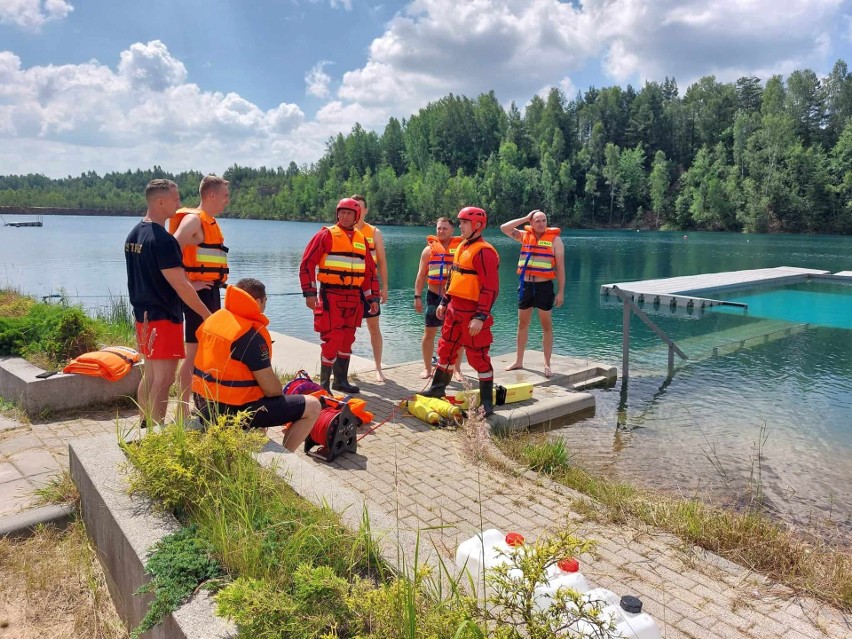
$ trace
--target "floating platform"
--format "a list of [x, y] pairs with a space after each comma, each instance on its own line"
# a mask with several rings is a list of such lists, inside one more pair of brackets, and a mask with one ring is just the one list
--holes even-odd
[[705, 291], [731, 290], [754, 286], [786, 284], [802, 282], [815, 277], [842, 278], [851, 272], [839, 273], [832, 277], [830, 271], [783, 266], [779, 267], [674, 277], [669, 278], [607, 284], [601, 286], [600, 292], [603, 297], [615, 296], [615, 301], [619, 301], [613, 290], [616, 287], [629, 295], [636, 304], [648, 303], [667, 307], [703, 308], [721, 305], [746, 306], [742, 304], [729, 302], [701, 295]]

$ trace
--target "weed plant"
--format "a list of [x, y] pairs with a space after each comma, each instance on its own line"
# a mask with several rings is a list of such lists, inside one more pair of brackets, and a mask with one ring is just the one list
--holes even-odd
[[111, 300], [110, 310], [95, 318], [89, 317], [82, 307], [71, 305], [65, 296], [55, 303], [38, 302], [15, 291], [6, 289], [0, 291], [0, 355], [21, 356], [45, 369], [60, 368], [71, 359], [83, 353], [97, 349], [99, 343], [118, 344], [131, 344], [135, 342], [133, 325], [130, 321], [127, 303], [122, 297]]
[[734, 562], [766, 575], [799, 591], [836, 605], [846, 611], [852, 611], [852, 559], [848, 552], [832, 548], [817, 538], [806, 538], [777, 524], [759, 510], [759, 501], [744, 511], [725, 510], [694, 499], [673, 498], [594, 475], [570, 463], [564, 444], [548, 441], [545, 436], [526, 435], [497, 440], [498, 445], [506, 454], [530, 467], [550, 474], [554, 480], [592, 497], [595, 501], [580, 500], [573, 504], [575, 508], [590, 517], [619, 524], [638, 522], [668, 531], [688, 542], [714, 552]]

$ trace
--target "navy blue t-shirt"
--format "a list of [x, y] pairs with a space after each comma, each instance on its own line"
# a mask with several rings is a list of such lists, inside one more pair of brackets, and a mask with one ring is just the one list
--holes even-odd
[[234, 341], [231, 350], [231, 354], [232, 358], [243, 363], [253, 372], [271, 367], [271, 354], [263, 337], [256, 329], [250, 328], [244, 335]]
[[179, 296], [163, 275], [162, 270], [178, 267], [182, 267], [182, 253], [178, 242], [164, 227], [154, 222], [141, 221], [129, 234], [125, 243], [125, 255], [127, 271], [129, 296], [136, 321], [144, 322], [146, 312], [148, 321], [167, 320], [177, 323], [183, 323], [183, 310]]

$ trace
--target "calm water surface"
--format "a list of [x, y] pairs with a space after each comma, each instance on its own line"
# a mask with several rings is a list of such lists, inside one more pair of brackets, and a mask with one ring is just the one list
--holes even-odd
[[[840, 318], [778, 340], [715, 357], [713, 348], [795, 324], [813, 299], [793, 291], [769, 302], [774, 314], [713, 313], [689, 315], [664, 311], [651, 316], [691, 357], [668, 383], [665, 378], [665, 353], [659, 340], [639, 322], [633, 321], [630, 386], [597, 391], [597, 416], [558, 430], [581, 461], [615, 475], [669, 490], [726, 502], [745, 499], [759, 487], [769, 508], [790, 522], [829, 517], [847, 531], [852, 513], [852, 331], [836, 327], [850, 325], [848, 300], [832, 316]], [[554, 311], [556, 352], [620, 365], [621, 307], [600, 299], [599, 286], [604, 283], [786, 265], [835, 271], [852, 270], [852, 238], [819, 236], [754, 236], [733, 234], [677, 233], [571, 231], [565, 234], [567, 281], [565, 306]], [[40, 296], [64, 290], [90, 307], [106, 303], [105, 295], [126, 293], [122, 245], [134, 219], [50, 216], [42, 228], [0, 228], [0, 282]], [[249, 276], [263, 280], [271, 294], [267, 313], [273, 329], [315, 342], [311, 317], [300, 296], [297, 273], [303, 247], [320, 226], [316, 224], [225, 219], [222, 225], [230, 250], [232, 281]], [[384, 228], [391, 274], [389, 303], [381, 310], [386, 364], [418, 359], [422, 318], [412, 310], [412, 288], [427, 229]], [[517, 278], [514, 273], [520, 245], [495, 232], [488, 237], [501, 252], [501, 293], [495, 314], [495, 354], [514, 350]], [[371, 358], [368, 335], [362, 330], [354, 347], [357, 354]], [[540, 331], [534, 321], [529, 347], [540, 348]]]

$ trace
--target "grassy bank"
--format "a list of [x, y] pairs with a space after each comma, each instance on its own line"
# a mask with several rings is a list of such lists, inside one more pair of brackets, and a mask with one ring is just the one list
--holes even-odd
[[80, 306], [73, 305], [64, 297], [52, 302], [40, 302], [15, 290], [0, 288], [0, 355], [23, 357], [34, 364], [48, 370], [54, 370], [62, 367], [71, 359], [83, 353], [97, 349], [103, 345], [135, 345], [134, 327], [128, 304], [124, 298], [114, 298], [106, 308], [90, 315]]
[[846, 611], [852, 611], [852, 558], [848, 552], [831, 547], [816, 536], [809, 537], [790, 531], [759, 511], [759, 502], [740, 512], [718, 508], [694, 499], [675, 498], [596, 475], [572, 463], [570, 453], [561, 439], [550, 440], [546, 435], [525, 433], [495, 440], [499, 448], [510, 458], [592, 498], [575, 500], [571, 508], [595, 520], [620, 524], [639, 523], [667, 531], [690, 543], [714, 552], [736, 563], [766, 575], [799, 591], [835, 605]]
[[[414, 578], [406, 579], [384, 563], [375, 546], [366, 512], [359, 532], [348, 531], [330, 508], [319, 508], [298, 497], [275, 472], [258, 464], [252, 456], [267, 440], [258, 433], [244, 432], [235, 420], [224, 418], [201, 433], [173, 425], [122, 447], [128, 457], [131, 489], [176, 515], [186, 527], [160, 543], [145, 568], [152, 574], [153, 613], [141, 631], [186, 598], [205, 580], [214, 593], [218, 614], [235, 621], [242, 637], [352, 639], [464, 639], [540, 637], [569, 637], [570, 619], [591, 618], [592, 613], [574, 604], [576, 593], [565, 593], [556, 612], [545, 613], [517, 603], [532, 601], [535, 587], [541, 584], [546, 570], [560, 559], [585, 554], [591, 546], [566, 531], [525, 546], [525, 551], [493, 574], [489, 602], [465, 595], [462, 587], [440, 568], [408, 563]], [[510, 570], [519, 566], [525, 572], [520, 580]]]

